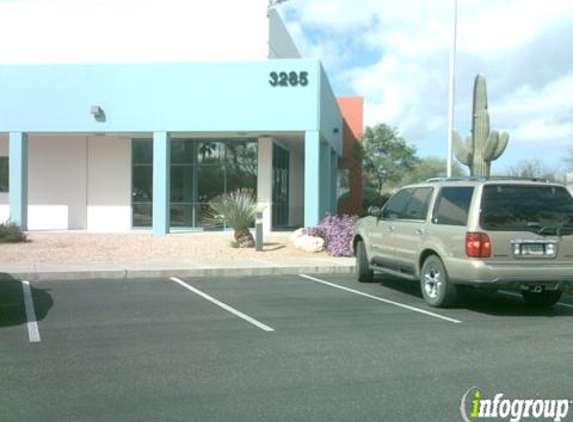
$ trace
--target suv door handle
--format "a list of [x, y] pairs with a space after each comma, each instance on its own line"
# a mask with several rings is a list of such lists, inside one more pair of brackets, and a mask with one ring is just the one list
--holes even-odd
[[424, 233], [424, 230], [420, 229], [416, 229], [416, 234], [421, 235]]
[[388, 226], [388, 230], [391, 232], [393, 232], [395, 228], [393, 227], [395, 226]]

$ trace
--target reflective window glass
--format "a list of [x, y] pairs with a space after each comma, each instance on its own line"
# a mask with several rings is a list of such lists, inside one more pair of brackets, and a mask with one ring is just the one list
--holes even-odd
[[135, 204], [135, 202], [132, 206], [133, 214], [133, 220], [132, 225], [135, 227], [150, 227], [152, 224], [152, 204]]
[[0, 192], [4, 192], [4, 193], [9, 191], [9, 158], [5, 156], [1, 156], [3, 157], [0, 157]]
[[431, 188], [417, 188], [412, 195], [401, 218], [407, 219], [424, 220], [426, 219], [427, 213], [429, 207], [429, 203], [433, 189]]
[[153, 162], [153, 143], [151, 139], [134, 139], [132, 142], [132, 156], [133, 164], [147, 164], [151, 165]]
[[171, 168], [171, 201], [176, 203], [181, 202], [193, 202], [193, 189], [194, 185], [193, 166], [177, 166], [173, 165]]
[[537, 232], [544, 230], [547, 234], [552, 230], [558, 229], [565, 233], [569, 233], [573, 227], [573, 199], [569, 193], [564, 187], [554, 186], [529, 186], [503, 185], [485, 185], [483, 189], [481, 208], [480, 223], [485, 230], [523, 230]]
[[404, 210], [412, 194], [413, 190], [411, 189], [403, 189], [391, 197], [384, 208], [383, 212], [382, 217], [386, 219], [396, 219], [400, 217]]
[[198, 190], [197, 201], [200, 203], [205, 203], [217, 196], [225, 192], [225, 180], [224, 167], [220, 166], [199, 166], [197, 174], [198, 184]]
[[185, 164], [192, 165], [194, 162], [194, 142], [187, 140], [171, 140], [171, 164]]
[[199, 142], [197, 146], [197, 152], [198, 156], [197, 159], [200, 164], [223, 165], [225, 158], [225, 143], [221, 142]]
[[464, 226], [467, 224], [469, 210], [474, 190], [474, 187], [445, 187], [440, 190], [440, 195], [437, 201], [434, 215], [436, 218], [435, 222], [438, 224]]
[[193, 222], [194, 212], [195, 206], [190, 204], [171, 204], [170, 214], [171, 222], [171, 227], [193, 227]]

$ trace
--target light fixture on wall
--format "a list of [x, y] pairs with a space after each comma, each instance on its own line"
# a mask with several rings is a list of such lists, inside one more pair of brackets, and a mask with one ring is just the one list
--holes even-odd
[[337, 128], [333, 128], [333, 132], [334, 134], [338, 134], [339, 132], [339, 128], [335, 127]]
[[99, 106], [98, 105], [94, 105], [90, 107], [90, 112], [96, 121], [105, 121], [105, 113], [103, 109]]

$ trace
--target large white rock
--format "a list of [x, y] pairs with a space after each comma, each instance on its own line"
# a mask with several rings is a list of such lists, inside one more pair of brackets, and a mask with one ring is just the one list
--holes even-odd
[[296, 230], [290, 235], [289, 240], [292, 244], [293, 243], [300, 237], [306, 234], [306, 232], [304, 228], [300, 228]]
[[323, 238], [310, 236], [306, 235], [302, 235], [295, 239], [294, 244], [295, 248], [308, 252], [314, 252], [312, 253], [321, 252], [324, 248], [324, 242]]

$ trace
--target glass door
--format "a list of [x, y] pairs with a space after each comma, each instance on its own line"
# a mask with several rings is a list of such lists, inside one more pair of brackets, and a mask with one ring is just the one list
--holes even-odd
[[273, 184], [272, 197], [272, 223], [273, 229], [287, 228], [289, 223], [289, 168], [290, 156], [289, 151], [275, 144], [273, 146], [273, 165], [272, 180]]
[[149, 139], [134, 139], [132, 142], [132, 227], [152, 227], [153, 178], [153, 142]]

